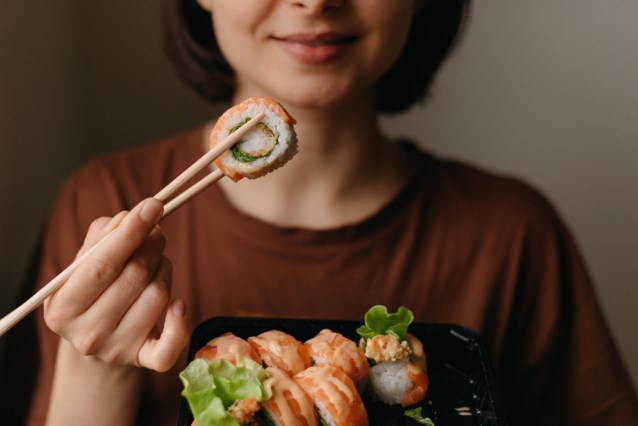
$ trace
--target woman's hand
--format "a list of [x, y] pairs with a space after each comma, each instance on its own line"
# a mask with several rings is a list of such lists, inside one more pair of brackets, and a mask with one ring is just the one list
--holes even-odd
[[[65, 284], [45, 302], [44, 317], [49, 328], [70, 342], [80, 354], [94, 356], [107, 363], [145, 367], [162, 372], [173, 366], [188, 340], [189, 330], [183, 301], [177, 300], [169, 305], [171, 294], [171, 264], [163, 254], [165, 239], [157, 223], [161, 217], [162, 205], [156, 199], [146, 199], [130, 212], [123, 212], [111, 219], [101, 218], [92, 223], [80, 254], [95, 244], [110, 232], [109, 237], [77, 269]], [[157, 323], [166, 310], [162, 331], [157, 329]]]

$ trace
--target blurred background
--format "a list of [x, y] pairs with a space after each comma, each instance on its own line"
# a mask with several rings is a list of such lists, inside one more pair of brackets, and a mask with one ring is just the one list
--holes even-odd
[[[517, 2], [495, 0], [475, 3], [468, 30], [458, 50], [441, 72], [429, 102], [403, 116], [383, 120], [390, 134], [415, 137], [423, 147], [439, 155], [462, 159], [497, 172], [518, 176], [540, 189], [551, 200], [571, 228], [593, 276], [606, 315], [634, 380], [638, 384], [638, 340], [635, 336], [638, 265], [638, 24], [638, 2], [623, 0], [599, 0]], [[180, 131], [215, 116], [220, 110], [202, 101], [179, 83], [161, 50], [159, 31], [159, 1], [114, 0], [109, 2], [60, 0], [53, 2], [25, 0], [0, 2], [0, 317], [22, 302], [16, 296], [50, 203], [63, 179], [89, 157], [150, 141]]]

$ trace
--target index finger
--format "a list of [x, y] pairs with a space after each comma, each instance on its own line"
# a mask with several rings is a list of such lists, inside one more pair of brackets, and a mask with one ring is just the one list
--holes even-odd
[[119, 226], [111, 231], [93, 252], [80, 264], [75, 272], [58, 292], [51, 297], [67, 309], [67, 315], [74, 316], [79, 314], [88, 308], [105, 289], [118, 277], [130, 257], [148, 236], [162, 216], [163, 205], [157, 200], [151, 198], [143, 201], [123, 217]]
[[128, 211], [122, 211], [110, 219], [106, 217], [95, 220], [90, 226], [88, 232], [82, 245], [75, 258], [82, 256], [86, 252], [90, 250], [110, 233], [117, 228], [123, 219], [128, 213]]

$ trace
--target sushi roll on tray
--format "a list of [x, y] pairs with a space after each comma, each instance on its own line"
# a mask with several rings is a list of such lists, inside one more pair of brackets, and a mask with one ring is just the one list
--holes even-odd
[[367, 413], [363, 402], [352, 380], [340, 369], [328, 364], [323, 364], [310, 367], [297, 374], [293, 378], [310, 396], [319, 414], [320, 420], [323, 424], [330, 426], [368, 426], [368, 420]]
[[425, 354], [421, 342], [414, 336], [407, 333], [408, 327], [414, 318], [412, 312], [404, 307], [400, 307], [396, 313], [389, 314], [385, 306], [375, 305], [365, 314], [365, 325], [358, 328], [357, 332], [361, 337], [359, 345], [371, 364], [369, 384], [368, 389], [374, 398], [386, 404], [406, 407], [420, 403], [425, 399], [429, 385], [429, 380]]
[[304, 344], [314, 365], [320, 365], [326, 363], [334, 366], [345, 372], [355, 384], [358, 390], [362, 391], [369, 377], [370, 369], [367, 359], [363, 352], [355, 342], [345, 337], [341, 334], [328, 329], [323, 329], [316, 336], [306, 341]]

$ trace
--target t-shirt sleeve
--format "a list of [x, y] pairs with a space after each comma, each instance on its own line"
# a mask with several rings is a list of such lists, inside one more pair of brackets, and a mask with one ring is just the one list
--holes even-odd
[[504, 348], [508, 352], [502, 354], [499, 374], [510, 423], [520, 425], [621, 425], [638, 424], [638, 402], [635, 391], [599, 305], [595, 291], [572, 236], [554, 209], [545, 201], [532, 217], [524, 244], [515, 304], [517, 310], [513, 314]]

